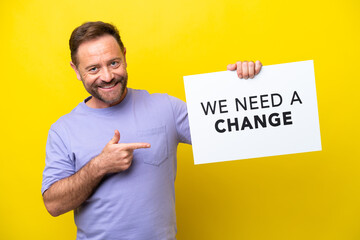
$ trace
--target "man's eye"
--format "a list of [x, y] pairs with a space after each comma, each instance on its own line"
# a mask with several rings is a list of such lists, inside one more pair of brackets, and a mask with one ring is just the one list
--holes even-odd
[[118, 64], [118, 62], [117, 61], [113, 61], [112, 63], [111, 61], [111, 66], [117, 66]]
[[97, 67], [93, 67], [88, 70], [92, 72], [98, 71], [97, 70], [98, 68]]

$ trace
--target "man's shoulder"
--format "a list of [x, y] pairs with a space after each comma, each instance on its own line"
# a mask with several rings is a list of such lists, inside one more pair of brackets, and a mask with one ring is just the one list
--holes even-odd
[[69, 112], [59, 117], [51, 126], [50, 130], [56, 131], [61, 131], [62, 128], [63, 130], [64, 125], [69, 122], [73, 120], [72, 119], [78, 115], [81, 114], [80, 105], [84, 102], [81, 102], [74, 108]]
[[142, 89], [133, 89], [129, 88], [130, 91], [132, 91], [132, 94], [136, 97], [144, 97], [157, 98], [166, 97], [169, 95], [166, 93], [150, 93], [149, 91]]
[[182, 100], [178, 98], [172, 96], [166, 93], [154, 93], [150, 94], [147, 90], [134, 90], [134, 102], [136, 111], [149, 113], [150, 112], [155, 115], [154, 117], [162, 118], [165, 116], [170, 116], [174, 115], [177, 116], [180, 114], [186, 114], [187, 110], [186, 103]]
[[142, 98], [146, 98], [154, 100], [164, 101], [168, 102], [172, 104], [175, 103], [180, 102], [184, 103], [185, 102], [176, 97], [170, 95], [166, 93], [150, 93], [146, 90], [138, 89], [131, 89], [135, 99]]

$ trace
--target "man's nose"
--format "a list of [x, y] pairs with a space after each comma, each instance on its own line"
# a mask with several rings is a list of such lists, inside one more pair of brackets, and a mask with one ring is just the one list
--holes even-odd
[[112, 71], [107, 68], [104, 68], [102, 71], [101, 76], [101, 80], [105, 82], [110, 82], [113, 78], [114, 77]]

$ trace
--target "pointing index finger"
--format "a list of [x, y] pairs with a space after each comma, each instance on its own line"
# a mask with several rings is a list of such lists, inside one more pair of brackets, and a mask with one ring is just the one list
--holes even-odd
[[134, 150], [144, 148], [149, 148], [152, 146], [148, 143], [124, 143], [123, 146], [125, 149], [132, 150]]

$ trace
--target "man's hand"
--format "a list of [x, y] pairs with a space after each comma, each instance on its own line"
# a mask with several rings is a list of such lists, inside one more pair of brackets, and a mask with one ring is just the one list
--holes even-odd
[[128, 169], [131, 166], [133, 158], [133, 151], [137, 149], [144, 148], [149, 148], [151, 144], [147, 143], [119, 143], [120, 138], [120, 134], [118, 130], [115, 130], [115, 133], [113, 137], [107, 144], [102, 151], [96, 158], [100, 171], [104, 171], [104, 173], [112, 173], [124, 171]]
[[239, 61], [234, 64], [230, 64], [227, 66], [227, 70], [231, 70], [232, 71], [236, 70], [239, 78], [243, 78], [246, 79], [251, 78], [251, 79], [260, 72], [262, 65], [260, 61], [256, 61], [255, 63], [251, 61], [250, 62], [246, 61]]

